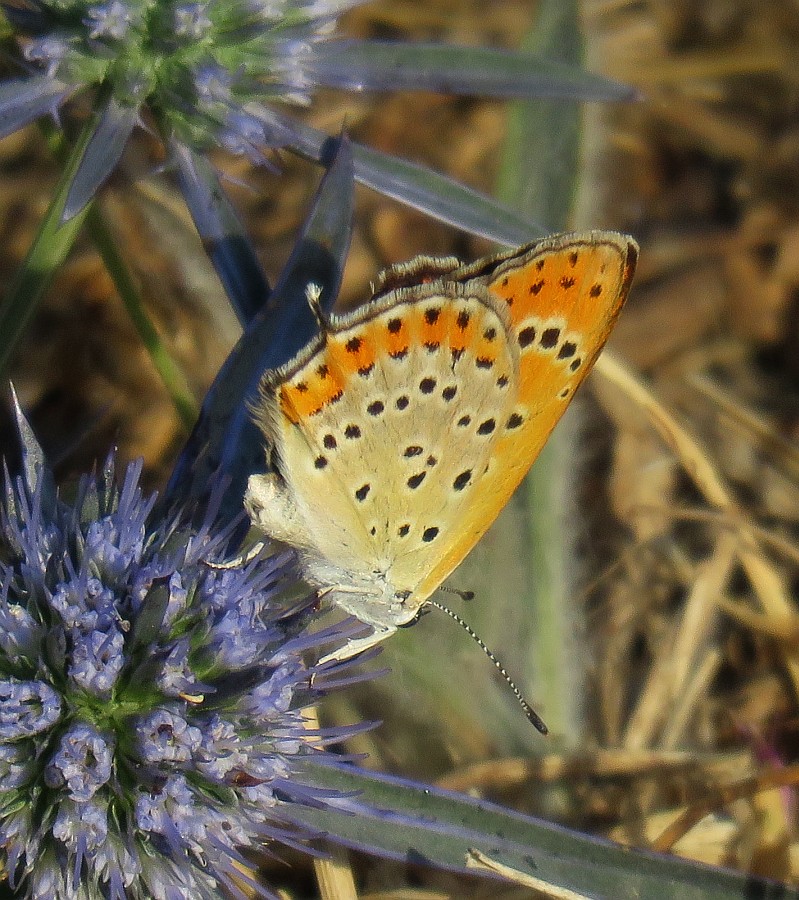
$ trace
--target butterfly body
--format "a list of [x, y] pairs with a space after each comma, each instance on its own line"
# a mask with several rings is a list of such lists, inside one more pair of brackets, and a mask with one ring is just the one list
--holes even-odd
[[336, 658], [350, 657], [414, 620], [425, 602], [485, 532], [521, 480], [602, 347], [624, 299], [634, 267], [636, 246], [628, 237], [594, 231], [583, 235], [564, 235], [462, 267], [455, 259], [418, 259], [382, 274], [374, 298], [351, 314], [331, 317], [314, 340], [286, 365], [265, 374], [255, 415], [265, 437], [272, 470], [250, 478], [245, 503], [254, 525], [297, 549], [306, 579], [328, 599], [373, 628], [371, 634], [340, 649]]

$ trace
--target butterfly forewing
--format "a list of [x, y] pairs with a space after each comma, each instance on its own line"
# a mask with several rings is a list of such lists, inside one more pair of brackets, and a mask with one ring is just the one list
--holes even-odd
[[532, 464], [605, 343], [625, 299], [635, 263], [637, 247], [628, 238], [610, 233], [589, 233], [585, 235], [560, 236], [486, 265], [482, 262], [453, 272], [451, 277], [462, 278], [467, 286], [474, 280], [484, 285], [505, 307], [511, 323], [511, 336], [519, 357], [518, 393], [493, 446], [488, 468], [477, 487], [475, 496], [458, 525], [459, 538], [428, 574], [419, 591], [429, 593], [452, 572], [495, 519]]

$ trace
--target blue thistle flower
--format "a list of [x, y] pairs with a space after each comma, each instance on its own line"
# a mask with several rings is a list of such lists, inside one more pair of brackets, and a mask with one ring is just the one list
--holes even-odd
[[311, 64], [317, 45], [331, 36], [339, 14], [364, 0], [277, 0], [206, 0], [199, 2], [157, 0], [24, 0], [0, 4], [16, 30], [22, 57], [29, 70], [28, 76], [0, 84], [0, 137], [48, 111], [53, 113], [67, 100], [86, 89], [99, 90], [104, 98], [94, 146], [88, 149], [66, 205], [66, 219], [80, 211], [116, 164], [132, 131], [142, 116], [154, 122], [164, 139], [201, 152], [218, 145], [263, 164], [266, 150], [291, 143], [292, 130], [270, 111], [269, 104], [307, 105], [319, 80]]
[[[218, 146], [264, 165], [269, 150], [283, 147], [319, 163], [328, 160], [327, 136], [285, 115], [286, 108], [308, 105], [318, 86], [350, 90], [425, 90], [499, 97], [551, 97], [569, 99], [629, 99], [631, 91], [610, 81], [526, 55], [481, 48], [344, 40], [336, 36], [337, 17], [366, 0], [107, 0], [0, 0], [0, 5], [13, 27], [27, 75], [0, 83], [0, 138], [48, 112], [55, 114], [68, 99], [93, 91], [98, 123], [72, 184], [64, 209], [65, 221], [81, 211], [116, 165], [137, 122], [152, 123], [170, 149], [184, 179], [195, 178], [198, 163], [185, 158]], [[356, 176], [371, 187], [467, 229], [511, 243], [529, 236], [531, 225], [516, 217], [503, 226], [497, 204], [428, 170], [361, 147], [356, 153]]]
[[[9, 477], [0, 509], [0, 865], [21, 897], [62, 899], [71, 898], [210, 898], [233, 886], [234, 867], [245, 863], [238, 848], [275, 842], [308, 848], [312, 832], [293, 821], [292, 806], [336, 804], [336, 797], [303, 781], [294, 768], [300, 759], [327, 757], [323, 745], [349, 735], [354, 729], [307, 730], [300, 710], [314, 700], [342, 667], [315, 667], [304, 662], [303, 653], [343, 634], [337, 626], [311, 636], [303, 631], [308, 619], [305, 600], [288, 610], [276, 601], [289, 570], [285, 553], [246, 561], [227, 557], [232, 529], [212, 530], [213, 508], [199, 528], [189, 529], [176, 518], [161, 521], [139, 485], [141, 463], [129, 465], [118, 487], [112, 455], [100, 476], [82, 478], [70, 503], [55, 491], [49, 471], [28, 452], [25, 476]], [[104, 27], [119, 29], [119, 16], [111, 9]]]

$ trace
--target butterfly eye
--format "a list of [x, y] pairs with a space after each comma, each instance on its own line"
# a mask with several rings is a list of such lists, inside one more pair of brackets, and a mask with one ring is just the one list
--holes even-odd
[[428, 608], [428, 605], [424, 605], [418, 609], [413, 619], [405, 623], [398, 625], [398, 627], [403, 628], [409, 627], [417, 623], [421, 618], [429, 613], [432, 609], [432, 607]]
[[401, 602], [403, 602], [409, 598], [411, 594], [410, 590], [395, 591], [395, 598]]

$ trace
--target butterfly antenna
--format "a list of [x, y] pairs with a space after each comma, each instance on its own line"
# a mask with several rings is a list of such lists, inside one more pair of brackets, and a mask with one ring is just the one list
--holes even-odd
[[462, 601], [468, 602], [474, 599], [474, 591], [468, 590], [463, 590], [445, 585], [441, 585], [438, 590], [458, 596]]
[[427, 603], [445, 613], [465, 631], [493, 663], [504, 679], [522, 708], [528, 720], [542, 735], [548, 734], [548, 728], [541, 718], [524, 698], [516, 684], [504, 667], [494, 654], [466, 621], [448, 607], [428, 598]]

